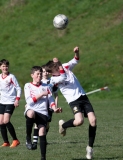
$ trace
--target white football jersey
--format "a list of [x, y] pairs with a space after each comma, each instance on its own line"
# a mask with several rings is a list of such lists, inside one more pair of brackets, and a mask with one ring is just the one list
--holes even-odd
[[[65, 98], [68, 103], [72, 102], [79, 98], [81, 95], [85, 95], [85, 91], [84, 90], [80, 84], [78, 80], [71, 70], [72, 70], [79, 61], [79, 60], [74, 57], [74, 58], [67, 63], [65, 63], [62, 65], [66, 74], [67, 77], [64, 82], [60, 83], [58, 83], [58, 86], [61, 92]], [[54, 78], [55, 80], [55, 77]]]
[[0, 74], [0, 103], [3, 104], [14, 104], [14, 103], [16, 99], [19, 100], [21, 95], [21, 89], [15, 76], [14, 75], [9, 73], [6, 77], [3, 78], [2, 74]]
[[[42, 83], [38, 86], [37, 86], [32, 83], [26, 83], [24, 87], [24, 90], [25, 98], [27, 106], [25, 112], [25, 114], [27, 110], [31, 109], [37, 112], [45, 115], [48, 116], [48, 112], [47, 107], [49, 102], [49, 105], [52, 109], [52, 105], [55, 105], [54, 98], [53, 99], [52, 94], [48, 86], [47, 85]], [[35, 97], [37, 95], [41, 93], [43, 91], [48, 91], [48, 96], [44, 96], [41, 98], [37, 100]]]

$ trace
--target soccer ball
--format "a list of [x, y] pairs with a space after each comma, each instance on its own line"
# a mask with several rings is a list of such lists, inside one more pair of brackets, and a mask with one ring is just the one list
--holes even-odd
[[68, 20], [67, 16], [62, 14], [59, 14], [55, 16], [53, 20], [53, 24], [55, 28], [60, 29], [62, 30], [66, 28], [68, 24]]

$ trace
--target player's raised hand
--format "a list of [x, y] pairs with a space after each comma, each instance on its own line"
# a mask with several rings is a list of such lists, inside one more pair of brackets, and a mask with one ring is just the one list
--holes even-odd
[[75, 54], [76, 53], [79, 53], [79, 47], [76, 46], [74, 49]]
[[59, 61], [58, 58], [54, 57], [53, 60], [53, 62], [58, 62]]
[[55, 57], [54, 59], [53, 57], [53, 62], [58, 63], [59, 66], [62, 66], [62, 63], [58, 60], [59, 59]]
[[79, 59], [79, 47], [76, 46], [74, 49], [75, 57], [78, 61]]

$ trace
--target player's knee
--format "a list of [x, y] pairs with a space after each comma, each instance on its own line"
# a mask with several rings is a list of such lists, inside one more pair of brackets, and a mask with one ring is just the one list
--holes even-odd
[[46, 128], [42, 125], [40, 125], [38, 126], [39, 130], [39, 136], [42, 136], [46, 134]]
[[80, 119], [77, 120], [76, 119], [74, 125], [77, 126], [79, 126], [83, 124], [84, 122], [84, 120]]
[[90, 121], [90, 125], [92, 126], [96, 126], [96, 117], [93, 117]]
[[27, 110], [27, 116], [30, 118], [34, 118], [35, 112], [33, 110], [29, 110], [28, 112]]
[[9, 123], [9, 119], [5, 119], [4, 121], [4, 125], [5, 124]]

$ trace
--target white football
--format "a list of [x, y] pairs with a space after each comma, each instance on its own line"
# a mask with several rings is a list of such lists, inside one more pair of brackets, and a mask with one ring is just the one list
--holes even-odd
[[68, 20], [67, 16], [62, 14], [59, 14], [55, 16], [53, 20], [53, 24], [55, 28], [60, 29], [61, 29], [61, 30], [66, 28], [68, 24]]

